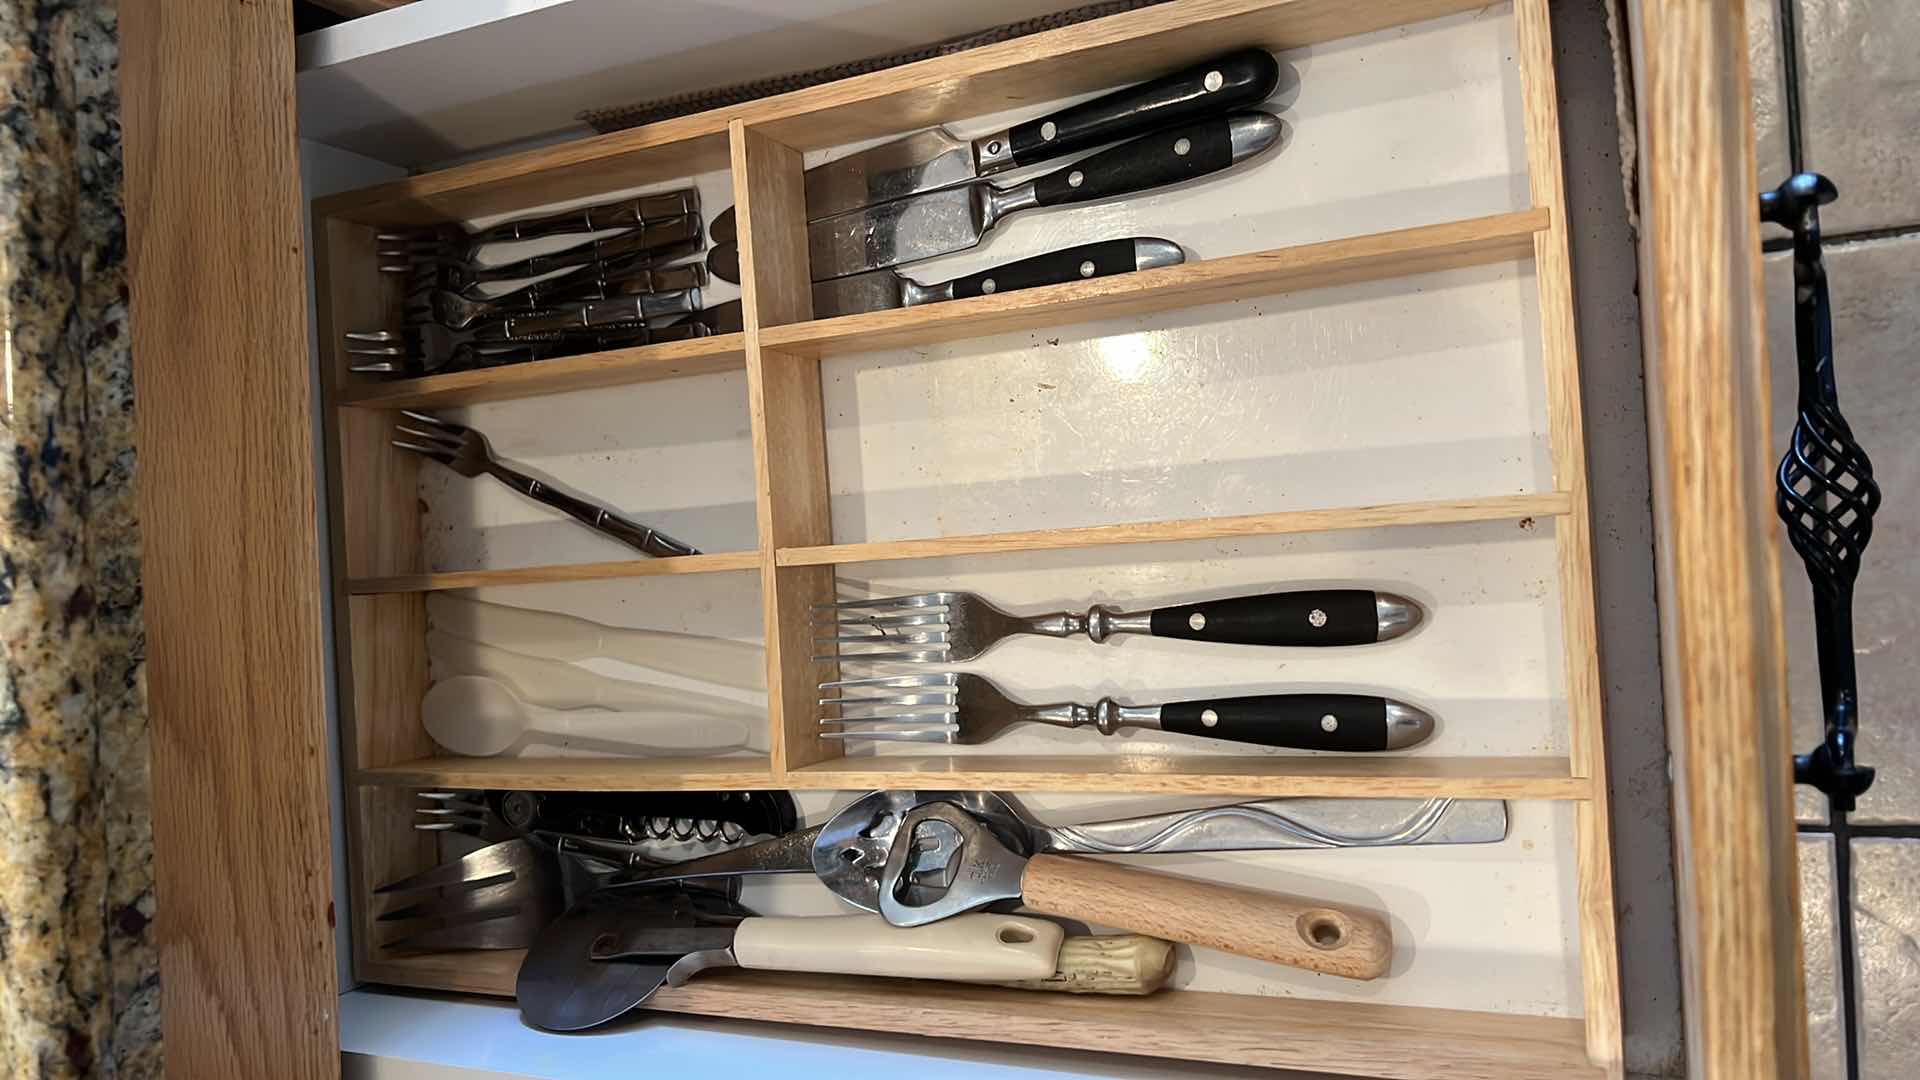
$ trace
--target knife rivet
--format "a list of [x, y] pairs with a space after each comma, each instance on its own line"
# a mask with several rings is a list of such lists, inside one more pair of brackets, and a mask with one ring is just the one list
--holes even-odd
[[997, 140], [991, 140], [987, 146], [987, 151], [989, 155], [997, 156], [1001, 151], [1002, 144]]
[[1212, 709], [1204, 709], [1200, 715], [1200, 719], [1204, 727], [1210, 728], [1216, 726], [1219, 718], [1217, 712]]
[[1084, 183], [1084, 176], [1081, 171], [1076, 170], [1069, 174], [1067, 181], [1070, 188], [1079, 188]]
[[1041, 134], [1043, 141], [1051, 141], [1056, 137], [1057, 131], [1056, 125], [1053, 121], [1044, 122], [1041, 128]]
[[982, 292], [985, 294], [990, 294], [995, 292], [997, 288], [997, 284], [995, 280], [991, 278], [986, 278], [982, 284]]
[[1320, 721], [1320, 725], [1323, 731], [1331, 733], [1337, 730], [1338, 726], [1338, 720], [1333, 714], [1326, 714], [1321, 717]]
[[1176, 141], [1173, 148], [1176, 156], [1184, 156], [1188, 154], [1191, 148], [1191, 144], [1188, 138], [1182, 137]]
[[1081, 263], [1078, 269], [1081, 277], [1090, 277], [1094, 275], [1096, 268], [1094, 263], [1090, 260], [1086, 260]]
[[1307, 620], [1312, 627], [1317, 628], [1322, 628], [1328, 623], [1328, 615], [1322, 610], [1317, 608], [1310, 611]]
[[1203, 83], [1205, 90], [1209, 92], [1219, 91], [1224, 82], [1223, 75], [1219, 70], [1210, 71], [1204, 76]]
[[1207, 620], [1204, 614], [1199, 612], [1195, 612], [1189, 616], [1188, 623], [1191, 629], [1196, 631], [1203, 630], [1207, 624]]

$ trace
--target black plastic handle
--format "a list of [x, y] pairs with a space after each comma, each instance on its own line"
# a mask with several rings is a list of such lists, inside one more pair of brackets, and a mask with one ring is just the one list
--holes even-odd
[[697, 550], [673, 538], [630, 520], [590, 501], [557, 489], [508, 466], [495, 462], [489, 465], [488, 472], [497, 479], [527, 496], [567, 515], [597, 531], [648, 555], [659, 557], [699, 554]]
[[496, 268], [481, 270], [472, 275], [473, 280], [485, 282], [507, 281], [547, 274], [559, 270], [575, 270], [598, 263], [659, 249], [700, 237], [701, 223], [697, 213], [646, 224], [606, 240]]
[[954, 298], [973, 297], [1134, 271], [1136, 267], [1135, 241], [1130, 237], [1076, 246], [1005, 264], [979, 273], [956, 279], [952, 282]]
[[1301, 693], [1220, 698], [1170, 703], [1161, 706], [1161, 726], [1166, 731], [1264, 746], [1327, 751], [1374, 752], [1388, 749], [1387, 700], [1375, 695]]
[[1150, 615], [1153, 636], [1216, 643], [1271, 646], [1344, 646], [1372, 644], [1380, 640], [1376, 593], [1372, 590], [1332, 589], [1293, 591], [1227, 598], [1155, 609]]
[[[1278, 85], [1281, 69], [1273, 56], [1261, 49], [1243, 49], [1198, 65], [1079, 104], [1009, 129], [1008, 138], [1014, 166], [1024, 166], [1207, 116], [1247, 108], [1266, 100]], [[1053, 138], [1044, 137], [1050, 124]]]
[[1218, 172], [1235, 163], [1231, 129], [1234, 117], [1210, 117], [1132, 140], [1093, 155], [1034, 180], [1035, 201], [1041, 206], [1057, 206], [1140, 192]]
[[556, 213], [535, 218], [507, 222], [472, 235], [473, 243], [487, 243], [542, 238], [579, 232], [586, 233], [616, 228], [631, 228], [653, 221], [695, 212], [699, 209], [698, 189], [688, 189]]

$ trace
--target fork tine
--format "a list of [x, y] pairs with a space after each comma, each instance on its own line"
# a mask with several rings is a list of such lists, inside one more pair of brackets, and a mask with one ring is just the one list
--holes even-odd
[[387, 345], [363, 345], [350, 346], [344, 351], [351, 356], [366, 356], [395, 358], [404, 357], [406, 351], [401, 346]]
[[823, 731], [818, 733], [818, 737], [825, 739], [919, 742], [948, 742], [949, 736], [958, 732], [957, 726], [950, 726], [913, 731]]
[[835, 620], [816, 618], [810, 624], [815, 627], [841, 626], [886, 627], [909, 626], [946, 626], [949, 618], [946, 613], [928, 613], [922, 614], [891, 616], [858, 616]]
[[359, 364], [350, 366], [350, 372], [361, 374], [389, 374], [402, 372], [401, 366], [391, 361], [382, 361]]
[[868, 706], [946, 705], [955, 706], [955, 694], [951, 691], [931, 693], [865, 697], [822, 698], [816, 702], [821, 706], [859, 707]]
[[393, 440], [390, 445], [398, 448], [421, 454], [444, 464], [451, 464], [454, 456], [444, 450], [401, 441]]
[[[908, 708], [903, 712], [854, 717], [823, 717], [818, 722], [819, 726], [859, 724], [908, 724], [917, 726], [934, 725], [957, 725], [956, 713], [951, 709], [919, 710]], [[911, 703], [898, 703], [904, 707]]]
[[423, 431], [403, 426], [396, 425], [395, 431], [400, 434], [416, 437], [444, 450], [451, 451], [460, 449], [461, 443], [459, 439], [440, 432]]
[[944, 646], [935, 651], [919, 651], [888, 653], [842, 653], [831, 655], [815, 655], [811, 659], [816, 662], [892, 661], [906, 663], [936, 663], [946, 660], [949, 650]]
[[905, 634], [878, 633], [861, 635], [856, 634], [816, 637], [814, 641], [815, 648], [835, 644], [897, 645], [934, 645], [945, 646], [948, 641], [948, 632], [943, 629]]
[[468, 429], [461, 425], [424, 413], [407, 410], [402, 410], [402, 415], [415, 420], [441, 428], [444, 432], [456, 435], [464, 434]]
[[835, 603], [823, 603], [812, 605], [812, 612], [868, 608], [923, 607], [948, 605], [953, 594], [946, 592], [931, 592], [906, 596], [868, 598], [843, 601]]
[[948, 686], [957, 688], [958, 681], [954, 673], [943, 672], [930, 674], [885, 676], [847, 680], [826, 681], [818, 684], [821, 690], [836, 688]]
[[343, 334], [343, 338], [348, 341], [377, 342], [381, 343], [401, 340], [404, 335], [385, 328], [375, 331], [348, 331]]

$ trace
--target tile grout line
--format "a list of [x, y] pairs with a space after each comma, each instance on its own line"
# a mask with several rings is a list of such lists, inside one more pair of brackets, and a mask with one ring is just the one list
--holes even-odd
[[[1857, 229], [1840, 232], [1822, 233], [1822, 249], [1850, 246], [1886, 239], [1896, 239], [1920, 235], [1920, 222], [1898, 225]], [[1774, 236], [1763, 240], [1762, 250], [1769, 253], [1790, 250], [1792, 246], [1792, 238], [1788, 236]]]

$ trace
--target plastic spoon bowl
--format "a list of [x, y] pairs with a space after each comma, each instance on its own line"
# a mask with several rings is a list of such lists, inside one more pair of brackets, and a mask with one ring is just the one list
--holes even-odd
[[758, 725], [738, 718], [623, 712], [596, 708], [546, 709], [523, 702], [502, 682], [481, 676], [459, 676], [438, 681], [422, 699], [422, 718], [427, 732], [440, 746], [462, 756], [492, 756], [505, 753], [528, 739], [559, 743], [582, 739], [643, 752], [672, 754], [709, 753], [744, 747], [753, 748]]

